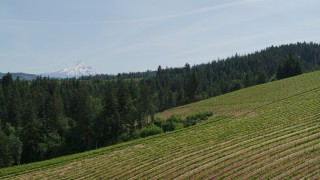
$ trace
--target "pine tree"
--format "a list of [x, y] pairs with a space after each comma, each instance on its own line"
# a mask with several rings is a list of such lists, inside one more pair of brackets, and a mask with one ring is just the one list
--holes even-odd
[[32, 162], [40, 159], [38, 155], [42, 153], [41, 151], [45, 151], [43, 149], [39, 149], [38, 145], [42, 142], [44, 134], [41, 130], [41, 125], [39, 120], [37, 119], [36, 114], [35, 108], [33, 103], [30, 99], [26, 104], [23, 115], [22, 116], [22, 124], [21, 135], [20, 135], [23, 146], [21, 161], [24, 163]]
[[22, 106], [21, 98], [20, 94], [17, 89], [11, 89], [10, 87], [10, 92], [8, 105], [7, 108], [8, 118], [8, 122], [10, 122], [15, 127], [19, 127], [21, 122], [21, 111], [23, 104]]
[[257, 79], [257, 84], [262, 84], [266, 82], [267, 76], [265, 72], [263, 71], [259, 71]]
[[9, 139], [2, 130], [1, 125], [0, 127], [0, 158], [0, 168], [2, 167], [6, 167], [12, 164], [12, 159], [10, 149], [10, 141]]
[[47, 132], [59, 132], [59, 134], [62, 134], [63, 132], [62, 122], [64, 113], [63, 110], [63, 102], [59, 92], [58, 89], [55, 89], [52, 96], [49, 99], [46, 106], [46, 119], [44, 123], [44, 127], [45, 127]]
[[15, 165], [20, 165], [21, 160], [22, 148], [23, 144], [20, 139], [16, 134], [17, 133], [13, 133], [11, 134], [10, 134], [9, 138], [10, 146], [10, 150], [12, 158], [14, 161]]
[[302, 74], [302, 68], [300, 63], [299, 60], [292, 55], [289, 55], [289, 56], [283, 64], [279, 65], [277, 72], [277, 79], [282, 79], [298, 75]]
[[115, 88], [113, 83], [108, 83], [108, 89], [107, 89], [103, 103], [103, 109], [98, 123], [100, 127], [99, 132], [99, 137], [101, 144], [105, 145], [110, 144], [112, 144], [117, 138], [120, 134], [121, 130], [120, 119], [119, 111], [119, 107], [116, 88]]
[[84, 145], [84, 150], [89, 150], [93, 148], [94, 146], [94, 131], [93, 127], [95, 119], [97, 115], [96, 108], [97, 106], [93, 103], [93, 99], [89, 94], [88, 89], [87, 91], [86, 87], [81, 87], [79, 91], [75, 97], [76, 101], [77, 102], [73, 105], [75, 106], [74, 118], [77, 123], [77, 131], [80, 135], [80, 142], [81, 140]]
[[6, 124], [8, 117], [7, 112], [5, 99], [2, 88], [2, 85], [0, 85], [0, 127], [2, 124], [2, 126]]
[[192, 102], [196, 100], [196, 93], [198, 89], [199, 83], [198, 75], [196, 67], [193, 67], [190, 72], [189, 76], [187, 92], [188, 97], [190, 102]]
[[[155, 98], [149, 85], [144, 81], [141, 84], [141, 93], [138, 101], [141, 103], [138, 106], [138, 110], [139, 114], [137, 126], [139, 127], [137, 128], [141, 128], [144, 126], [148, 124], [154, 120], [154, 116], [156, 109], [155, 102]], [[151, 118], [149, 121], [149, 117]]]
[[6, 75], [2, 77], [2, 85], [5, 90], [9, 90], [9, 87], [13, 86], [13, 82], [14, 84], [12, 76], [10, 73], [7, 73]]
[[133, 104], [129, 90], [127, 84], [122, 80], [118, 80], [117, 87], [118, 85], [118, 107], [120, 122], [121, 130], [122, 128], [121, 133], [127, 133], [134, 130], [135, 123], [136, 117], [136, 109]]

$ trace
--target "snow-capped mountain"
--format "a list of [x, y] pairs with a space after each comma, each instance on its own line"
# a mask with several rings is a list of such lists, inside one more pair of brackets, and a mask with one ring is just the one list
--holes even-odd
[[78, 63], [77, 65], [73, 67], [65, 68], [56, 72], [48, 73], [43, 74], [43, 75], [48, 76], [54, 78], [70, 78], [75, 77], [77, 78], [83, 76], [87, 76], [91, 75], [102, 74], [90, 66], [87, 66], [82, 63]]

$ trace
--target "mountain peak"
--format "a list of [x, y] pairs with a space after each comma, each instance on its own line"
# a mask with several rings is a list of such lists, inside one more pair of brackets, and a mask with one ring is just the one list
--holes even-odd
[[83, 65], [84, 65], [84, 62], [82, 61], [77, 61], [77, 62], [76, 66]]
[[72, 78], [74, 77], [78, 78], [82, 76], [89, 76], [91, 75], [102, 74], [90, 66], [85, 65], [82, 61], [78, 61], [76, 65], [77, 66], [72, 67], [64, 68], [56, 72], [49, 73], [45, 74], [44, 75], [55, 78]]

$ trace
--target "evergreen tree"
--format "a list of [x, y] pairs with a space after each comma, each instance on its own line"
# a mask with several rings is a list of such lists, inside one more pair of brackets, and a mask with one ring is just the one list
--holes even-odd
[[302, 74], [302, 68], [300, 63], [298, 59], [293, 57], [293, 55], [289, 55], [289, 56], [285, 62], [281, 65], [279, 65], [277, 72], [277, 79], [282, 79], [298, 75]]
[[74, 118], [77, 123], [77, 127], [78, 137], [80, 134], [80, 141], [84, 146], [83, 148], [86, 150], [91, 150], [94, 146], [94, 131], [93, 127], [95, 119], [98, 113], [97, 110], [97, 106], [94, 102], [93, 98], [89, 94], [88, 90], [84, 87], [83, 87], [81, 88], [80, 88], [79, 92], [76, 97], [75, 110]]
[[116, 90], [114, 86], [110, 83], [108, 87], [108, 89], [105, 96], [103, 109], [102, 111], [102, 115], [100, 119], [101, 129], [102, 131], [100, 137], [104, 137], [102, 138], [106, 139], [102, 142], [104, 145], [113, 143], [117, 138], [120, 134], [121, 130], [120, 118], [119, 111], [119, 107]]
[[255, 84], [255, 79], [253, 74], [250, 70], [249, 72], [245, 74], [244, 85], [245, 87], [249, 87]]
[[0, 86], [0, 126], [3, 125], [1, 126], [5, 125], [8, 120], [8, 118], [6, 106], [6, 101], [3, 93], [2, 86], [1, 84]]
[[49, 99], [46, 106], [46, 116], [44, 124], [44, 128], [45, 127], [47, 132], [59, 132], [59, 134], [63, 134], [63, 130], [62, 123], [64, 114], [63, 107], [63, 101], [58, 90], [59, 89], [55, 89], [52, 96]]
[[8, 118], [8, 122], [9, 122], [16, 127], [18, 127], [20, 126], [21, 118], [21, 111], [23, 104], [22, 106], [21, 98], [20, 94], [17, 89], [11, 89], [10, 87], [10, 92], [7, 109]]
[[199, 83], [198, 75], [196, 67], [193, 67], [189, 74], [188, 86], [187, 90], [187, 94], [189, 98], [189, 99], [191, 102], [196, 100], [196, 94], [198, 89]]
[[0, 167], [6, 167], [12, 164], [12, 158], [10, 154], [11, 154], [10, 149], [10, 141], [9, 139], [2, 130], [1, 126], [0, 129], [0, 160]]
[[[143, 81], [141, 84], [141, 94], [139, 98], [139, 101], [140, 103], [138, 107], [139, 116], [138, 119], [138, 128], [141, 128], [154, 120], [154, 116], [156, 109], [154, 102], [155, 102], [154, 94], [152, 92], [150, 86], [146, 83], [148, 82]], [[149, 114], [151, 119], [149, 121]]]
[[[12, 87], [14, 82], [13, 81], [12, 75], [9, 73], [6, 74], [6, 75], [2, 77], [2, 85], [4, 89], [9, 90], [10, 88], [8, 87]], [[6, 92], [6, 95], [8, 95], [8, 92]]]
[[119, 80], [121, 81], [118, 81], [118, 103], [119, 109], [118, 107], [119, 112], [119, 116], [121, 123], [122, 128], [122, 132], [120, 133], [126, 133], [134, 131], [136, 116], [137, 111], [135, 107], [134, 106], [129, 90], [126, 84], [123, 80]]
[[262, 84], [266, 82], [267, 76], [265, 72], [263, 71], [259, 71], [257, 79], [257, 84]]
[[22, 148], [23, 144], [20, 139], [16, 134], [15, 132], [13, 133], [11, 133], [9, 137], [10, 147], [11, 156], [13, 160], [15, 165], [20, 165], [21, 161]]
[[38, 160], [40, 160], [39, 154], [43, 154], [42, 151], [46, 151], [44, 149], [40, 149], [39, 146], [43, 139], [43, 132], [41, 132], [41, 125], [39, 120], [37, 119], [34, 104], [29, 100], [26, 104], [24, 111], [24, 114], [22, 115], [22, 119], [21, 140], [23, 144], [22, 154], [21, 161], [25, 163], [32, 162]]

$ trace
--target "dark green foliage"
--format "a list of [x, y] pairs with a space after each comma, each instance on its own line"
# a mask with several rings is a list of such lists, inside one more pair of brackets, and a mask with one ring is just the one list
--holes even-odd
[[118, 110], [119, 114], [119, 118], [121, 122], [122, 126], [122, 128], [120, 134], [125, 133], [127, 133], [134, 130], [136, 122], [135, 121], [137, 118], [137, 110], [133, 103], [133, 101], [131, 97], [131, 94], [128, 87], [128, 84], [123, 81], [124, 80], [119, 80], [117, 84], [118, 86], [118, 104], [119, 108]]
[[7, 121], [8, 117], [7, 115], [6, 102], [3, 92], [2, 87], [2, 85], [0, 85], [0, 127], [1, 125], [4, 126], [6, 121]]
[[149, 125], [140, 129], [135, 130], [134, 132], [121, 134], [118, 138], [117, 143], [124, 142], [132, 140], [146, 137], [151, 136], [158, 134], [160, 134], [164, 132], [163, 129], [156, 125], [152, 124]]
[[234, 91], [239, 90], [245, 87], [243, 86], [245, 85], [243, 85], [241, 80], [233, 80], [230, 85], [230, 87], [225, 87], [227, 88], [226, 91], [228, 91], [227, 89], [231, 90], [230, 91]]
[[0, 128], [0, 148], [1, 146], [0, 151], [0, 167], [5, 167], [11, 165], [13, 160], [10, 154], [10, 141], [8, 137], [4, 134]]
[[21, 111], [24, 105], [22, 104], [21, 100], [21, 96], [17, 89], [11, 89], [11, 86], [9, 86], [9, 90], [7, 93], [7, 101], [6, 99], [7, 105], [7, 115], [8, 121], [16, 127], [20, 125], [21, 121]]
[[278, 69], [277, 70], [277, 79], [282, 79], [298, 75], [302, 74], [302, 68], [300, 63], [298, 59], [293, 57], [292, 55], [289, 55], [289, 57], [283, 64], [279, 65]]
[[204, 64], [197, 65], [192, 67], [188, 64], [181, 68], [168, 68], [164, 69], [159, 67], [155, 77], [149, 78], [155, 83], [150, 83], [150, 85], [156, 85], [154, 89], [157, 95], [158, 111], [162, 111], [166, 109], [199, 100], [204, 99], [255, 85], [260, 84], [274, 80], [277, 73], [278, 67], [290, 54], [295, 54], [295, 57], [299, 57], [299, 61], [295, 65], [295, 72], [301, 72], [298, 64], [300, 63], [303, 70], [308, 71], [319, 69], [320, 61], [320, 47], [318, 44], [310, 43], [296, 43], [298, 44], [293, 44], [276, 47], [273, 46], [262, 51], [242, 56], [237, 55], [223, 60], [214, 61]]
[[81, 150], [88, 150], [93, 148], [94, 146], [94, 122], [99, 112], [99, 106], [90, 95], [87, 89], [83, 88], [80, 88], [79, 92], [75, 94], [73, 105], [74, 109], [73, 119], [74, 119], [77, 125], [75, 130], [78, 134], [78, 138], [77, 140], [82, 146], [78, 147], [80, 151]]
[[152, 136], [154, 135], [177, 130], [187, 127], [192, 126], [203, 120], [207, 120], [209, 118], [208, 117], [212, 116], [212, 112], [208, 111], [203, 111], [205, 112], [200, 112], [189, 116], [184, 120], [179, 116], [174, 115], [170, 116], [167, 120], [161, 120], [161, 119], [157, 117], [154, 121], [154, 122], [147, 126], [137, 130], [131, 133], [127, 133], [121, 134], [118, 138], [117, 142], [123, 142], [145, 137]]
[[197, 68], [192, 68], [190, 71], [190, 66], [188, 65], [186, 65], [186, 70], [188, 75], [187, 76], [186, 93], [188, 97], [188, 101], [191, 102], [196, 101], [196, 94], [198, 89], [199, 83], [199, 79], [197, 71]]
[[56, 132], [48, 132], [50, 133], [46, 133], [39, 143], [37, 147], [38, 153], [39, 158], [42, 160], [55, 157], [61, 153], [62, 152], [60, 152], [63, 141], [62, 142], [62, 137]]
[[62, 120], [64, 112], [63, 109], [63, 101], [58, 90], [59, 89], [55, 89], [51, 97], [48, 99], [47, 104], [45, 108], [46, 112], [45, 111], [46, 116], [44, 121], [44, 125], [46, 129], [47, 132], [53, 132], [57, 131], [61, 133], [62, 133]]
[[188, 115], [185, 121], [182, 123], [184, 123], [184, 127], [187, 127], [192, 126], [203, 120], [207, 120], [209, 116], [210, 117], [214, 114], [210, 111], [202, 111], [204, 112], [200, 112], [189, 116]]
[[268, 78], [265, 71], [260, 71], [258, 74], [257, 80], [257, 84], [262, 84], [267, 82], [267, 78]]
[[9, 135], [9, 139], [10, 145], [9, 144], [11, 156], [14, 162], [14, 165], [19, 165], [21, 161], [22, 148], [23, 144], [20, 139], [16, 133], [12, 133]]
[[5, 127], [3, 128], [4, 130], [4, 132], [7, 136], [9, 141], [8, 142], [7, 146], [9, 147], [10, 153], [10, 158], [11, 158], [14, 165], [18, 165], [20, 164], [22, 149], [22, 145], [23, 145], [19, 137], [19, 131], [14, 128], [10, 123], [6, 123]]
[[139, 133], [141, 138], [150, 136], [163, 133], [163, 130], [159, 127], [152, 124], [139, 130]]
[[145, 126], [150, 123], [154, 120], [154, 115], [156, 111], [156, 99], [154, 91], [153, 91], [148, 83], [151, 83], [147, 81], [142, 81], [140, 85], [141, 87], [140, 96], [138, 99], [138, 101], [137, 108], [139, 112], [138, 116], [138, 120], [137, 124], [138, 128], [143, 128], [141, 127]]
[[84, 76], [79, 78], [82, 80], [102, 80], [100, 79], [107, 80], [116, 80], [120, 78], [121, 79], [137, 79], [137, 80], [146, 78], [153, 77], [157, 74], [156, 73], [155, 71], [147, 71], [145, 72], [137, 72], [123, 73], [119, 73], [116, 75], [102, 74], [91, 76]]
[[209, 119], [207, 118], [211, 116], [214, 114], [210, 111], [202, 111], [204, 112], [199, 112], [195, 114], [188, 116], [187, 116], [186, 120], [204, 120]]
[[2, 86], [6, 89], [10, 88], [9, 87], [13, 86], [13, 82], [14, 84], [12, 76], [10, 73], [7, 73], [6, 75], [2, 77]]
[[119, 106], [117, 96], [117, 90], [114, 86], [113, 84], [110, 84], [104, 100], [104, 103], [102, 111], [100, 116], [97, 120], [96, 124], [95, 124], [97, 136], [98, 146], [99, 147], [112, 144], [117, 138], [121, 133], [121, 126], [119, 110]]
[[42, 141], [44, 134], [41, 130], [42, 130], [41, 126], [41, 122], [37, 119], [34, 106], [33, 106], [32, 102], [29, 101], [26, 106], [22, 118], [23, 119], [21, 132], [20, 136], [23, 143], [22, 159], [21, 159], [23, 163], [26, 163], [31, 162], [37, 160], [43, 160], [41, 156], [40, 155], [44, 153], [45, 150], [40, 148], [39, 145]]
[[184, 127], [183, 125], [183, 121], [180, 116], [173, 115], [171, 116], [166, 120], [165, 121], [160, 119], [156, 119], [156, 122], [155, 120], [154, 124], [159, 127], [165, 132], [173, 131], [176, 130], [180, 129]]
[[168, 132], [181, 129], [187, 127], [192, 126], [203, 120], [206, 120], [213, 115], [211, 111], [204, 111], [191, 115], [187, 116], [187, 117], [184, 121], [180, 116], [174, 115], [170, 116], [167, 120], [161, 120], [160, 118], [156, 118], [156, 119], [153, 124], [163, 130], [163, 132]]

